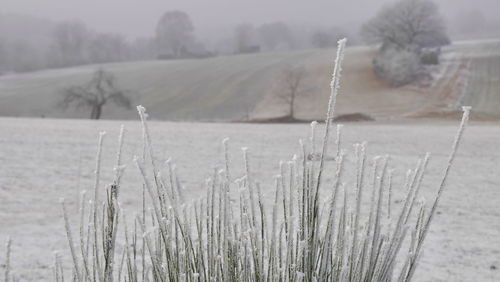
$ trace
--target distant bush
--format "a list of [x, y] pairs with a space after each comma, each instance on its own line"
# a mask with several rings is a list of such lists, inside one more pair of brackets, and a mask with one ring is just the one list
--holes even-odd
[[451, 43], [447, 33], [445, 23], [437, 5], [431, 0], [398, 0], [392, 4], [385, 6], [370, 20], [361, 27], [361, 34], [367, 43], [376, 43], [381, 44], [380, 52], [374, 61], [374, 68], [377, 76], [387, 81], [394, 86], [400, 86], [414, 82], [418, 79], [423, 70], [422, 64], [439, 64], [438, 53], [421, 53], [427, 48], [437, 48]]
[[388, 48], [381, 51], [375, 58], [373, 62], [375, 74], [379, 77], [385, 80], [390, 84], [397, 87], [416, 81], [422, 72], [422, 65], [420, 57], [415, 52], [404, 50], [398, 50], [394, 48]]
[[422, 64], [427, 65], [438, 65], [439, 63], [439, 57], [440, 51], [438, 50], [424, 50], [421, 52], [420, 59]]
[[239, 53], [245, 54], [256, 53], [260, 52], [261, 50], [260, 46], [256, 45], [252, 45], [250, 46], [246, 46], [242, 47], [239, 49]]

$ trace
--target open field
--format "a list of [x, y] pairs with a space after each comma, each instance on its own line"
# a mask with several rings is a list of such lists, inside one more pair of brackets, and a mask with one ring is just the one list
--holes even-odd
[[469, 105], [479, 110], [486, 115], [494, 116], [498, 116], [500, 111], [500, 43], [485, 45], [482, 50], [479, 52], [469, 45], [466, 57], [470, 58], [470, 77], [461, 103]]
[[[283, 86], [276, 85], [276, 79], [282, 70], [290, 66], [303, 66], [307, 72], [300, 95], [297, 99], [296, 118], [310, 120], [322, 118], [329, 95], [330, 72], [335, 50], [325, 49], [288, 52], [267, 53], [219, 57], [200, 60], [152, 61], [110, 64], [102, 66], [117, 75], [119, 85], [131, 91], [134, 105], [143, 104], [156, 119], [229, 121], [278, 117], [287, 113], [287, 106], [275, 96]], [[371, 66], [374, 50], [366, 47], [353, 47], [347, 49], [342, 80], [342, 94], [339, 98], [337, 114], [363, 113], [378, 119], [395, 119], [403, 117], [440, 116], [454, 112], [460, 104], [471, 104], [477, 117], [499, 118], [500, 93], [499, 88], [500, 41], [473, 41], [457, 43], [443, 49], [442, 64], [433, 70], [433, 79], [421, 85], [392, 88], [375, 78]], [[60, 117], [73, 118], [87, 117], [88, 113], [72, 109], [64, 111], [56, 106], [63, 88], [84, 83], [98, 66], [91, 65], [66, 69], [44, 71], [0, 77], [0, 116]], [[120, 119], [135, 119], [135, 110], [125, 110], [110, 106], [105, 108], [103, 118]]]
[[[70, 211], [75, 215], [77, 199], [81, 190], [92, 190], [94, 161], [98, 132], [105, 129], [108, 133], [104, 144], [102, 185], [112, 180], [116, 140], [121, 121], [104, 121], [0, 118], [0, 225], [0, 242], [6, 242], [7, 235], [14, 239], [12, 251], [13, 270], [22, 281], [52, 281], [51, 270], [54, 251], [59, 251], [68, 263], [69, 257], [59, 202], [60, 196], [67, 199]], [[500, 158], [498, 150], [500, 127], [497, 123], [473, 123], [466, 132], [436, 217], [426, 242], [421, 264], [416, 273], [415, 281], [500, 281], [500, 246], [498, 242], [500, 235], [500, 200], [498, 165]], [[297, 140], [308, 138], [309, 126], [304, 124], [281, 125], [243, 124], [212, 124], [151, 122], [150, 127], [157, 156], [163, 160], [171, 157], [175, 162], [187, 195], [193, 200], [200, 196], [204, 179], [212, 174], [214, 166], [222, 163], [221, 139], [229, 136], [231, 161], [238, 170], [232, 171], [235, 178], [242, 174], [243, 161], [240, 147], [249, 147], [251, 168], [255, 176], [263, 182], [264, 198], [272, 198], [272, 176], [277, 173], [279, 160], [289, 160], [299, 149]], [[353, 167], [351, 143], [368, 140], [369, 162], [374, 155], [390, 154], [392, 158], [391, 166], [396, 167], [394, 204], [401, 200], [401, 186], [405, 171], [413, 167], [418, 157], [429, 150], [432, 154], [429, 170], [424, 179], [423, 196], [431, 196], [435, 191], [459, 122], [435, 121], [431, 123], [369, 123], [348, 124], [344, 131], [344, 147], [348, 154], [346, 166]], [[137, 168], [132, 164], [132, 157], [142, 152], [140, 123], [136, 121], [126, 121], [127, 134], [125, 138], [124, 157], [126, 167], [120, 198], [127, 215], [131, 216], [138, 210], [142, 188]], [[346, 188], [353, 184], [346, 181]]]

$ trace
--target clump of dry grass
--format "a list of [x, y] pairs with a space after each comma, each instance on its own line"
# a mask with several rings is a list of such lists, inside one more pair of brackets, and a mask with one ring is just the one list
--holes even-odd
[[[339, 86], [345, 40], [341, 40], [338, 47], [331, 87], [331, 93], [321, 146], [316, 148], [316, 123], [312, 124], [311, 138], [308, 144], [301, 142], [301, 154], [282, 164], [274, 182], [274, 196], [271, 206], [265, 205], [260, 183], [253, 177], [247, 148], [243, 149], [245, 172], [243, 177], [234, 179], [230, 172], [228, 139], [223, 140], [225, 164], [223, 169], [214, 171], [213, 176], [205, 182], [206, 194], [199, 199], [186, 201], [171, 160], [165, 163], [166, 174], [159, 166], [154, 155], [145, 109], [139, 105], [138, 110], [143, 127], [144, 151], [142, 158], [134, 158], [143, 179], [143, 210], [133, 219], [133, 226], [128, 226], [119, 204], [120, 181], [122, 172], [121, 155], [124, 132], [122, 127], [119, 139], [114, 182], [106, 187], [106, 197], [103, 202], [98, 199], [101, 150], [104, 134], [99, 134], [94, 199], [88, 206], [83, 194], [80, 209], [79, 242], [75, 243], [64, 202], [62, 203], [69, 246], [73, 262], [71, 280], [78, 281], [353, 281], [409, 281], [413, 277], [424, 242], [444, 188], [469, 115], [470, 108], [466, 108], [434, 200], [429, 207], [417, 200], [430, 155], [426, 154], [406, 176], [404, 187], [406, 195], [400, 206], [391, 205], [393, 185], [389, 156], [375, 157], [369, 169], [365, 143], [355, 145], [355, 167], [353, 187], [345, 186], [345, 152], [342, 148], [342, 128], [339, 124], [336, 129], [333, 184], [326, 184], [325, 160], [331, 140], [332, 122]], [[54, 273], [55, 281], [64, 281], [62, 263], [56, 254]], [[119, 222], [122, 230], [124, 246], [120, 255], [115, 259]], [[363, 206], [363, 199], [368, 199], [370, 206]], [[317, 161], [311, 160], [309, 156], [319, 156]]]

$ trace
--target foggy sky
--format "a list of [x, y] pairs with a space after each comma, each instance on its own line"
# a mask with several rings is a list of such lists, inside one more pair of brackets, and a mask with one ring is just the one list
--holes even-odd
[[[129, 37], [148, 36], [152, 35], [156, 24], [163, 12], [170, 10], [183, 10], [190, 15], [198, 32], [212, 32], [224, 26], [231, 26], [244, 22], [259, 24], [280, 20], [287, 22], [324, 25], [360, 23], [372, 16], [384, 3], [393, 2], [391, 0], [224, 0], [0, 0], [0, 13], [11, 13], [32, 15], [57, 21], [66, 20], [81, 20], [89, 26], [97, 30], [105, 32], [116, 32], [124, 34]], [[483, 12], [487, 19], [497, 20], [500, 9], [500, 0], [435, 0], [439, 5], [444, 15], [449, 18], [456, 17], [459, 12], [464, 10], [477, 9]]]

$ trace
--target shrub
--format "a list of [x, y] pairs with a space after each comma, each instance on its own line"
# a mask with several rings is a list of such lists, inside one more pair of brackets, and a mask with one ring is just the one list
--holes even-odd
[[427, 65], [438, 65], [439, 63], [439, 55], [440, 51], [438, 50], [432, 50], [424, 49], [426, 50], [422, 50], [420, 57], [421, 61], [422, 64]]
[[373, 63], [375, 74], [382, 79], [386, 80], [391, 85], [397, 87], [405, 85], [416, 81], [422, 73], [422, 65], [419, 57], [415, 52], [404, 50], [400, 50], [393, 48], [388, 48], [381, 51], [375, 58]]

